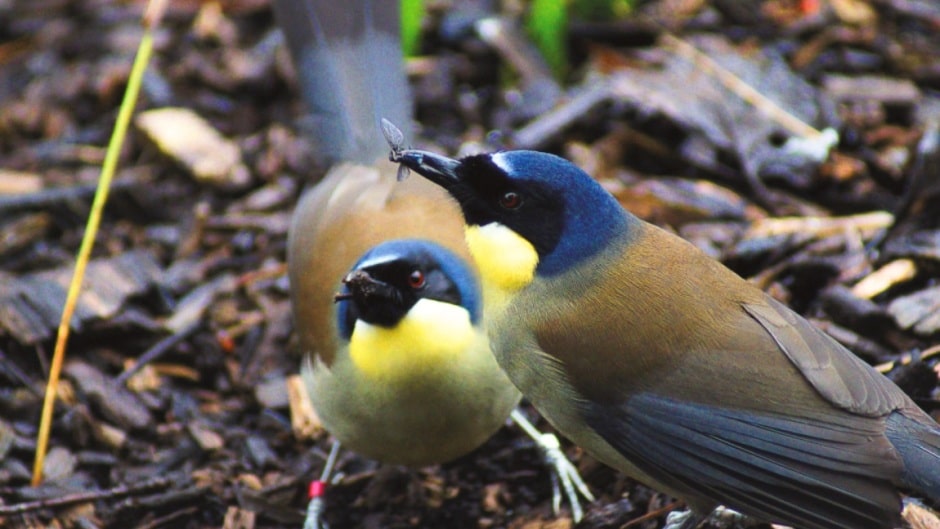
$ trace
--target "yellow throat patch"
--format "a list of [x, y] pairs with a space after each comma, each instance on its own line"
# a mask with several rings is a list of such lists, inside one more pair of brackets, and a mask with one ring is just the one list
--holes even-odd
[[476, 333], [467, 310], [460, 306], [444, 302], [421, 298], [395, 327], [389, 328], [369, 324], [360, 320], [356, 322], [349, 344], [349, 352], [352, 361], [365, 377], [380, 380], [406, 382], [411, 379], [420, 379], [435, 371], [446, 369], [447, 364], [462, 361], [459, 357], [475, 345]]
[[470, 251], [479, 270], [484, 291], [484, 302], [487, 311], [502, 305], [516, 292], [526, 286], [533, 280], [539, 259], [536, 251], [532, 244], [512, 230], [498, 222], [482, 226], [473, 225], [465, 227], [465, 237]]

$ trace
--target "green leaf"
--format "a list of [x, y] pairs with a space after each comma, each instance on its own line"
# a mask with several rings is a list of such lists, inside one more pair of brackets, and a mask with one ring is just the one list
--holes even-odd
[[567, 70], [567, 35], [568, 15], [566, 2], [562, 0], [532, 0], [526, 22], [526, 28], [530, 37], [539, 49], [555, 76], [559, 78], [564, 75]]
[[425, 13], [425, 5], [423, 0], [401, 0], [401, 10], [400, 14], [401, 20], [401, 44], [403, 53], [405, 57], [411, 57], [417, 55], [420, 51], [420, 47], [422, 31], [422, 23]]

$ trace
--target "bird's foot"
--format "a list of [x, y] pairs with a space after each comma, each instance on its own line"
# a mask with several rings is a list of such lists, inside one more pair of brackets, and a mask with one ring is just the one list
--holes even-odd
[[700, 525], [705, 519], [706, 517], [698, 514], [690, 509], [679, 511], [673, 511], [668, 514], [666, 518], [666, 522], [663, 529], [694, 529]]
[[705, 516], [697, 514], [690, 509], [682, 511], [674, 511], [667, 515], [665, 529], [693, 529], [701, 525], [707, 521], [710, 525], [726, 529], [744, 527], [751, 527], [761, 524], [756, 520], [748, 517], [738, 512], [720, 505], [712, 511], [709, 515]]
[[714, 526], [722, 528], [747, 528], [763, 526], [764, 522], [745, 515], [729, 508], [722, 506], [718, 506], [707, 518]]
[[579, 498], [579, 494], [589, 502], [593, 502], [595, 498], [573, 464], [569, 460], [562, 450], [558, 437], [552, 434], [539, 432], [525, 416], [516, 408], [512, 413], [511, 417], [535, 442], [538, 446], [546, 464], [550, 469], [553, 498], [552, 502], [553, 511], [556, 515], [560, 510], [562, 499], [562, 489], [571, 507], [572, 518], [576, 524], [583, 518], [584, 512]]
[[596, 500], [575, 467], [560, 448], [560, 443], [556, 435], [548, 433], [543, 433], [535, 440], [542, 452], [543, 458], [551, 470], [551, 476], [553, 495], [553, 509], [556, 514], [560, 509], [562, 499], [560, 488], [564, 491], [572, 510], [572, 518], [577, 524], [583, 517], [583, 509], [580, 503], [579, 494], [589, 502]]

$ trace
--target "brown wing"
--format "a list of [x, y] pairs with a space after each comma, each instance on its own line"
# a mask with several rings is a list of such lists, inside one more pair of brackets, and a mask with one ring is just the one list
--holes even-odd
[[882, 417], [897, 409], [915, 406], [895, 385], [833, 339], [777, 301], [767, 296], [765, 304], [743, 304], [744, 310], [759, 323], [773, 340], [779, 350], [795, 365], [810, 384], [827, 400], [838, 407], [859, 415]]
[[333, 168], [319, 184], [305, 193], [294, 212], [288, 243], [288, 263], [295, 327], [304, 350], [316, 355], [328, 365], [332, 362], [337, 340], [332, 297], [338, 291], [341, 280], [364, 252], [378, 243], [395, 238], [419, 238], [433, 240], [454, 251], [471, 262], [464, 243], [462, 217], [457, 206], [442, 189], [421, 178], [411, 178], [397, 183], [395, 176], [396, 167], [389, 162], [384, 169], [345, 162]]

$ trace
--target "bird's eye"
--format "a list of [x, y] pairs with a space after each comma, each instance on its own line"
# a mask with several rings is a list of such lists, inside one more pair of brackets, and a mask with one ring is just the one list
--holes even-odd
[[499, 205], [504, 209], [510, 210], [517, 209], [522, 203], [522, 198], [520, 194], [514, 191], [510, 191], [505, 193], [500, 197], [499, 201]]
[[426, 280], [425, 274], [419, 270], [415, 270], [411, 272], [408, 278], [408, 283], [411, 288], [415, 289], [419, 289], [425, 286]]

